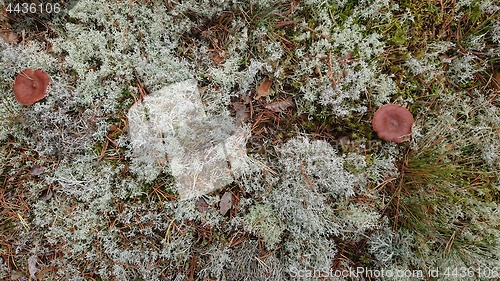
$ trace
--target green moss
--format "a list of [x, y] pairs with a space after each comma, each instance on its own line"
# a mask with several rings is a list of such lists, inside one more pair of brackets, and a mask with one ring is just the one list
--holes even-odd
[[408, 40], [407, 35], [407, 30], [406, 30], [401, 27], [397, 27], [392, 36], [392, 38], [391, 42], [394, 44], [398, 45], [402, 45], [406, 44]]

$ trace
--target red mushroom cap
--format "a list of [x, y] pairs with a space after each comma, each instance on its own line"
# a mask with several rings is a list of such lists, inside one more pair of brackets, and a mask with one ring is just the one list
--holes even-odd
[[381, 139], [398, 143], [400, 143], [409, 139], [411, 133], [411, 129], [414, 121], [412, 114], [405, 108], [401, 106], [394, 104], [386, 104], [377, 110], [374, 115], [372, 121], [372, 125], [373, 129]]
[[30, 105], [44, 98], [46, 94], [47, 89], [50, 82], [50, 78], [47, 73], [40, 69], [35, 70], [31, 69], [26, 69], [19, 73], [14, 82], [14, 95], [17, 101], [24, 105]]

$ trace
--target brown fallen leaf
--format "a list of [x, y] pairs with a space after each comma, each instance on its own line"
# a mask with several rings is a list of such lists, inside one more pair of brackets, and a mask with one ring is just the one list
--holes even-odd
[[44, 170], [44, 167], [38, 166], [40, 165], [37, 165], [33, 166], [33, 167], [30, 172], [30, 175], [34, 176], [38, 176], [42, 174]]
[[236, 103], [232, 103], [236, 113], [236, 123], [238, 126], [243, 124], [250, 116], [250, 114], [247, 110], [247, 108], [245, 104], [240, 102], [234, 102]]
[[219, 51], [221, 52], [216, 52], [213, 56], [213, 60], [215, 64], [222, 64], [220, 63], [224, 62], [225, 58], [225, 52], [223, 51]]
[[208, 204], [204, 198], [200, 197], [197, 202], [196, 206], [198, 211], [200, 212], [204, 212], [208, 210], [209, 209], [209, 205]]
[[27, 262], [28, 264], [28, 270], [30, 274], [30, 279], [33, 280], [38, 280], [36, 274], [41, 270], [40, 267], [41, 264], [38, 262], [38, 258], [35, 256], [33, 255], [29, 257]]
[[41, 195], [39, 196], [39, 200], [40, 199], [44, 201], [48, 201], [53, 197], [53, 193], [51, 189], [50, 188], [48, 189], [43, 191]]
[[260, 85], [257, 89], [257, 95], [254, 100], [258, 100], [259, 98], [268, 96], [270, 94], [269, 90], [272, 84], [272, 82], [268, 79], [266, 78]]
[[493, 75], [493, 86], [495, 89], [500, 91], [500, 72], [498, 72]]
[[225, 192], [221, 199], [220, 204], [220, 214], [224, 216], [232, 206], [232, 194], [229, 192]]
[[284, 100], [273, 102], [266, 105], [265, 104], [265, 108], [275, 112], [282, 112], [289, 108], [290, 107], [294, 106], [294, 104], [292, 100], [292, 97], [289, 97]]
[[7, 43], [13, 43], [17, 42], [18, 38], [18, 35], [15, 33], [11, 31], [4, 31], [0, 32], [0, 37]]

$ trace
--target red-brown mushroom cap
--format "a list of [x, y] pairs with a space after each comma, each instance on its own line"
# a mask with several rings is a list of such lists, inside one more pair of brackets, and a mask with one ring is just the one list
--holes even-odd
[[412, 114], [405, 108], [401, 106], [394, 104], [386, 104], [377, 110], [373, 117], [372, 121], [372, 125], [373, 129], [381, 139], [398, 143], [400, 143], [409, 139], [411, 133], [411, 129], [414, 121]]
[[26, 69], [19, 73], [14, 82], [14, 95], [17, 101], [24, 105], [30, 105], [44, 98], [46, 94], [47, 89], [50, 82], [50, 78], [48, 74], [40, 69], [35, 70], [31, 69]]

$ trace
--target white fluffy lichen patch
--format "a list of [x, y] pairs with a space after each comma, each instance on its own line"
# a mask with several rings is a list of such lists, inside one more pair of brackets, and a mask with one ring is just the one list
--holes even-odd
[[[298, 270], [305, 268], [312, 268], [325, 269], [331, 267], [331, 260], [337, 252], [335, 243], [327, 238], [333, 235], [339, 235], [349, 227], [353, 235], [361, 233], [375, 226], [367, 224], [368, 213], [360, 214], [358, 218], [354, 220], [345, 212], [345, 217], [335, 210], [333, 202], [339, 203], [354, 195], [354, 182], [356, 177], [344, 169], [344, 160], [331, 145], [323, 141], [312, 141], [303, 137], [291, 140], [277, 149], [278, 155], [278, 161], [265, 163], [273, 170], [266, 169], [255, 172], [243, 177], [243, 185], [258, 198], [262, 198], [261, 202], [251, 207], [245, 218], [247, 229], [264, 240], [266, 247], [270, 250], [280, 245], [285, 251], [284, 260], [285, 272], [292, 274]], [[365, 228], [361, 227], [364, 223]]]

